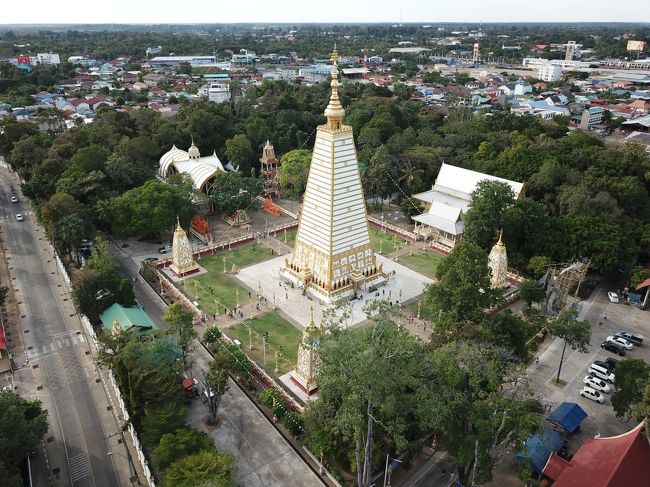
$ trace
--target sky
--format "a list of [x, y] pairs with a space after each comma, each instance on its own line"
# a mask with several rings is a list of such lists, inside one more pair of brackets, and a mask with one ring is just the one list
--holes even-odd
[[4, 0], [0, 9], [0, 24], [67, 23], [170, 23], [174, 24], [197, 23], [292, 23], [335, 22], [343, 23], [400, 22], [634, 22], [650, 22], [650, 6], [639, 7], [649, 0], [642, 0], [635, 5], [616, 7], [614, 0], [546, 0], [539, 2], [516, 0], [408, 0], [404, 2], [397, 0], [331, 0], [327, 1], [307, 0], [246, 0], [241, 4], [228, 0], [157, 0], [153, 1], [115, 0], [97, 3], [77, 0], [55, 3], [50, 0], [30, 0], [26, 3]]

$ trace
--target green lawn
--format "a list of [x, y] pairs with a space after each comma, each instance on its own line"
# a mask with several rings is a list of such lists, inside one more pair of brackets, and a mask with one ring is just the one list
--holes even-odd
[[[426, 303], [425, 296], [420, 297], [421, 304], [420, 311], [420, 318], [431, 321], [432, 316], [432, 310], [430, 306]], [[417, 316], [417, 311], [418, 305], [416, 300], [405, 307], [410, 311], [410, 312]]]
[[222, 314], [225, 308], [234, 308], [237, 301], [237, 289], [239, 292], [240, 304], [246, 304], [248, 300], [248, 290], [240, 286], [231, 274], [224, 274], [224, 257], [226, 262], [225, 266], [228, 273], [231, 271], [233, 263], [240, 269], [253, 264], [267, 260], [273, 257], [269, 249], [253, 242], [233, 248], [229, 251], [219, 252], [201, 258], [198, 263], [208, 271], [207, 273], [187, 279], [175, 285], [193, 301], [198, 301], [202, 310], [211, 314]]
[[297, 227], [286, 231], [286, 242], [285, 239], [285, 235], [284, 230], [278, 232], [274, 236], [280, 241], [285, 243], [289, 246], [293, 248], [295, 244], [295, 241], [297, 233]]
[[433, 279], [437, 268], [439, 264], [445, 257], [444, 255], [429, 249], [422, 249], [414, 252], [413, 255], [405, 254], [397, 258], [398, 262], [421, 274]]
[[[276, 312], [268, 312], [236, 325], [227, 329], [226, 334], [232, 338], [240, 341], [242, 349], [254, 359], [259, 365], [264, 366], [264, 353], [262, 337], [264, 332], [268, 332], [268, 340], [266, 348], [266, 371], [273, 375], [275, 367], [275, 352], [278, 352], [278, 363], [279, 374], [285, 373], [295, 368], [299, 343], [301, 338], [302, 332]], [[253, 350], [249, 350], [249, 325], [252, 329], [252, 338]]]
[[373, 250], [378, 253], [380, 252], [384, 255], [388, 254], [397, 249], [400, 249], [407, 246], [407, 241], [402, 237], [393, 234], [389, 232], [384, 233], [382, 230], [373, 226], [369, 226], [371, 243]]

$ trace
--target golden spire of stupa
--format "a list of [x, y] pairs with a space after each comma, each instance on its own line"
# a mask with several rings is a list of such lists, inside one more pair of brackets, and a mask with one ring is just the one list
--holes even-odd
[[338, 63], [339, 57], [335, 44], [330, 60], [333, 62], [331, 78], [331, 86], [332, 90], [329, 103], [324, 113], [328, 121], [328, 127], [331, 129], [340, 129], [341, 121], [345, 115], [345, 111], [342, 106], [338, 94], [338, 89], [339, 85], [338, 78]]

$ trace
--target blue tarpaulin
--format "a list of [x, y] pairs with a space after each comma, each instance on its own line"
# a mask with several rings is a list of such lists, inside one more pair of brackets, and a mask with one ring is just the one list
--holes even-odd
[[572, 433], [579, 427], [581, 423], [587, 416], [587, 414], [578, 404], [570, 402], [562, 402], [547, 418], [549, 421], [558, 425], [568, 433]]
[[558, 452], [564, 443], [564, 440], [560, 434], [548, 428], [544, 428], [544, 430], [528, 438], [525, 443], [525, 451], [517, 453], [516, 460], [519, 462], [529, 461], [533, 472], [537, 474], [541, 473], [552, 452]]

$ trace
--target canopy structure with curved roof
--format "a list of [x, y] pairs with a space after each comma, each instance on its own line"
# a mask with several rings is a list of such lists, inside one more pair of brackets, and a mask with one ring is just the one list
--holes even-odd
[[214, 151], [212, 155], [202, 157], [193, 140], [192, 144], [187, 152], [174, 146], [160, 158], [159, 164], [158, 175], [163, 178], [167, 178], [171, 175], [180, 173], [189, 175], [193, 181], [195, 189], [199, 190], [209, 195], [215, 177], [218, 173], [227, 171]]

